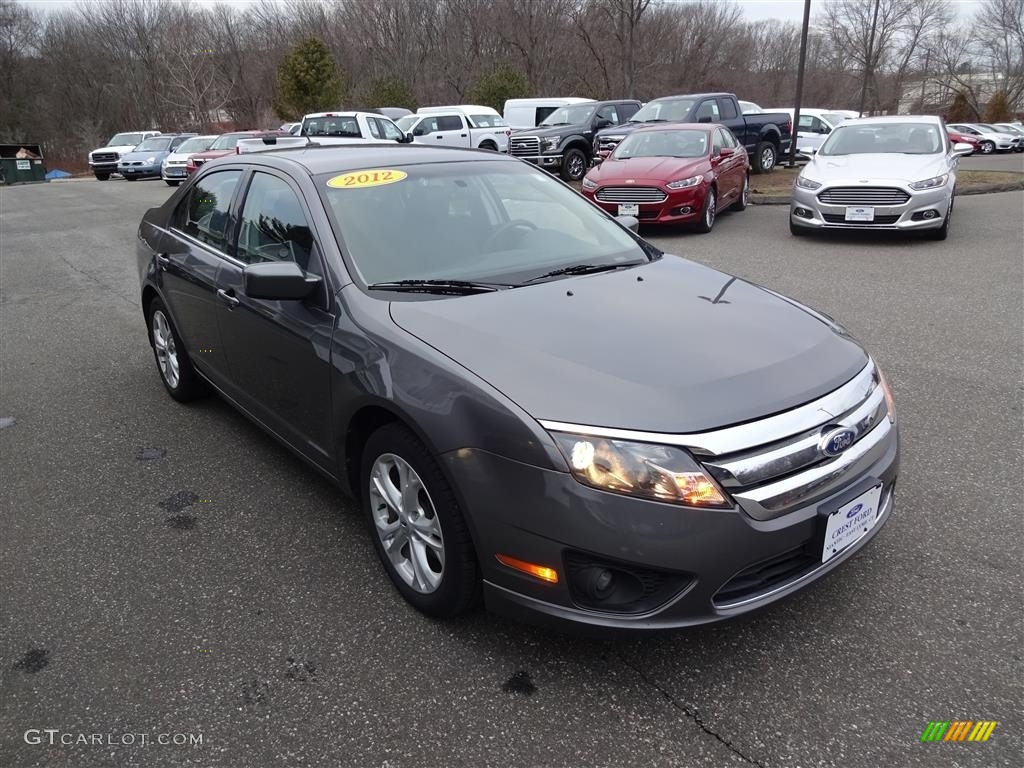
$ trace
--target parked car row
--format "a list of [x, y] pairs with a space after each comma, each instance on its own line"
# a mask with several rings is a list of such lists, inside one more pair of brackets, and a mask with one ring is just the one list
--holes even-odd
[[1024, 129], [1010, 124], [958, 123], [952, 123], [946, 127], [959, 134], [974, 137], [978, 144], [978, 151], [982, 154], [991, 154], [997, 152], [1024, 152]]

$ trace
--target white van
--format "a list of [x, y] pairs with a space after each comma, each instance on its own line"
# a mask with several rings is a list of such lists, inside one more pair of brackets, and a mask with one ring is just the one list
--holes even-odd
[[500, 114], [492, 108], [478, 105], [454, 105], [420, 108], [416, 113], [399, 118], [396, 123], [401, 131], [412, 134], [414, 142], [434, 146], [476, 148], [507, 153], [511, 131], [506, 125]]
[[562, 98], [530, 98], [510, 99], [505, 102], [503, 112], [505, 122], [512, 130], [536, 127], [547, 117], [557, 109], [563, 106], [593, 101], [593, 99], [576, 97], [566, 97]]

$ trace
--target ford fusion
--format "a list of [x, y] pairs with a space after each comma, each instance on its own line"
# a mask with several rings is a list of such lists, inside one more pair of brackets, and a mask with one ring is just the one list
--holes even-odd
[[970, 144], [953, 144], [940, 117], [885, 117], [848, 120], [837, 126], [795, 180], [790, 211], [790, 232], [799, 236], [815, 229], [883, 229], [921, 232], [932, 239], [943, 240], [948, 236], [953, 209], [958, 157], [974, 152]]
[[226, 157], [205, 166], [141, 221], [137, 243], [143, 310], [157, 369], [168, 394], [182, 402], [213, 390], [357, 499], [383, 568], [404, 599], [431, 617], [453, 617], [478, 603], [523, 619], [607, 628], [671, 628], [716, 621], [765, 606], [836, 569], [874, 538], [892, 513], [898, 462], [897, 417], [882, 373], [863, 348], [829, 317], [764, 288], [655, 249], [617, 220], [541, 170], [513, 158], [475, 150], [366, 145], [304, 148]]

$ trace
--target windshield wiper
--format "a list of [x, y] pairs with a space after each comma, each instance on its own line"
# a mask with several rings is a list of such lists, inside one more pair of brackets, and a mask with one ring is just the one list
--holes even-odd
[[541, 127], [551, 127], [558, 126], [569, 125], [572, 123], [566, 122], [556, 122], [554, 123], [545, 123], [541, 124]]
[[632, 262], [599, 265], [589, 264], [578, 264], [554, 270], [525, 281], [527, 283], [551, 277], [567, 275], [580, 275], [591, 274], [614, 270], [639, 265], [647, 262], [632, 261]]
[[653, 123], [659, 123], [668, 122], [668, 119], [656, 118], [655, 119], [651, 119], [644, 122]]
[[366, 287], [371, 290], [384, 290], [431, 293], [447, 293], [457, 295], [465, 295], [496, 291], [500, 289], [515, 287], [507, 284], [494, 284], [452, 279], [407, 279], [405, 280], [373, 283]]

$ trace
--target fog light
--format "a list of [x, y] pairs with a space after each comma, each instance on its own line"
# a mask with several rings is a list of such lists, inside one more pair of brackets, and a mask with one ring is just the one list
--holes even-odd
[[813, 218], [813, 213], [808, 209], [801, 207], [796, 207], [793, 211], [794, 215], [803, 218], [809, 219]]
[[605, 568], [591, 569], [589, 575], [588, 592], [596, 599], [604, 599], [610, 592], [613, 584], [614, 578], [613, 572]]
[[939, 215], [937, 211], [933, 210], [928, 210], [923, 212], [923, 219], [930, 219], [937, 218]]
[[682, 206], [677, 209], [678, 215], [684, 215], [689, 214], [692, 210], [690, 206]]

